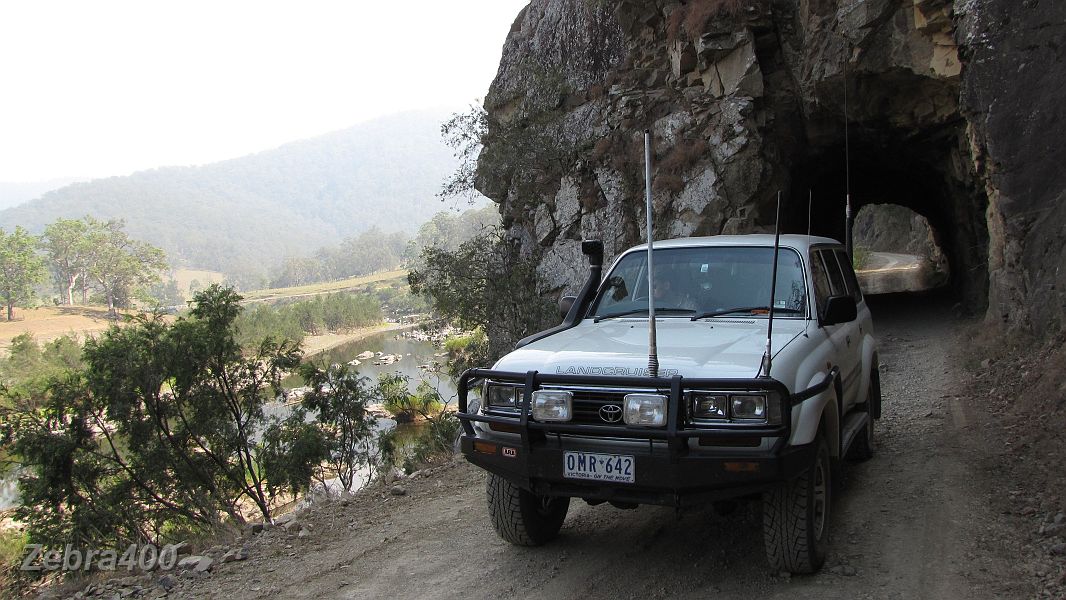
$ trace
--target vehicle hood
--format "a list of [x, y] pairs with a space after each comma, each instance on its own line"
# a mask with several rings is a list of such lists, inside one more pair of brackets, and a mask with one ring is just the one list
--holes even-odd
[[[646, 319], [614, 319], [597, 323], [587, 319], [577, 326], [539, 340], [510, 353], [498, 361], [494, 368], [503, 371], [524, 372], [532, 370], [547, 374], [600, 375], [609, 376], [648, 376], [648, 323]], [[656, 320], [659, 375], [665, 377], [676, 375], [692, 378], [751, 378], [757, 375], [766, 344], [766, 319], [732, 319], [691, 321], [686, 318], [660, 318]], [[798, 319], [775, 319], [772, 346], [775, 356], [804, 331], [806, 321]]]

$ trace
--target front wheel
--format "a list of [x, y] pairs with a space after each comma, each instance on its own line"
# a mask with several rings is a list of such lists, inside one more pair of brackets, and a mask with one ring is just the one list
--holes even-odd
[[489, 473], [487, 481], [487, 499], [490, 514], [494, 528], [500, 537], [512, 544], [524, 546], [538, 546], [556, 537], [567, 514], [570, 499], [538, 496], [495, 474]]
[[817, 446], [814, 458], [808, 470], [794, 480], [783, 482], [763, 494], [763, 525], [764, 541], [768, 562], [772, 570], [794, 573], [815, 573], [825, 561], [827, 544], [831, 494], [831, 472], [829, 450], [823, 437], [819, 436], [815, 442]]

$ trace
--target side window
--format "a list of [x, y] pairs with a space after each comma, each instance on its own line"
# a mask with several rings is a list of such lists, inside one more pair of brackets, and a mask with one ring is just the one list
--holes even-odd
[[822, 256], [829, 279], [832, 290], [832, 295], [845, 295], [848, 293], [844, 283], [844, 279], [836, 259], [832, 250], [822, 250], [818, 252]]
[[837, 249], [834, 253], [835, 254], [841, 270], [843, 273], [848, 292], [854, 299], [857, 304], [863, 300], [863, 296], [854, 271], [851, 260], [844, 250]]
[[826, 307], [828, 297], [832, 295], [831, 287], [822, 258], [822, 253], [818, 251], [812, 251], [810, 254], [811, 271], [815, 294], [816, 306], [818, 315], [823, 315]]

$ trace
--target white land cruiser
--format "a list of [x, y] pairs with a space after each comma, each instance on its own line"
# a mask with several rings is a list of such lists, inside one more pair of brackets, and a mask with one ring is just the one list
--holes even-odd
[[[654, 300], [659, 369], [656, 378], [649, 373], [647, 247], [639, 246], [622, 253], [601, 282], [602, 244], [591, 240], [582, 246], [591, 263], [591, 274], [579, 296], [564, 298], [559, 305], [566, 315], [561, 325], [527, 338], [491, 369], [471, 369], [459, 379], [461, 449], [469, 461], [489, 471], [487, 493], [492, 523], [501, 537], [514, 544], [537, 545], [557, 536], [572, 497], [627, 508], [642, 504], [681, 506], [762, 494], [765, 549], [771, 568], [799, 573], [816, 571], [825, 559], [832, 481], [844, 457], [863, 459], [871, 456], [874, 420], [880, 417], [880, 397], [876, 344], [870, 315], [843, 245], [827, 238], [781, 235], [772, 316], [770, 307], [774, 235], [748, 235], [668, 240], [654, 243]], [[763, 361], [771, 321], [770, 365]], [[469, 398], [471, 389], [481, 390], [478, 398]]]

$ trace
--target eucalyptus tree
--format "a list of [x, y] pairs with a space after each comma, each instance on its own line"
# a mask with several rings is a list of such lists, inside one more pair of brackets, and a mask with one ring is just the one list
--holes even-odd
[[46, 226], [41, 239], [41, 247], [46, 253], [57, 282], [64, 297], [64, 302], [68, 305], [74, 305], [74, 291], [80, 283], [84, 286], [92, 253], [88, 235], [90, 222], [86, 220], [61, 218]]
[[17, 226], [10, 235], [0, 228], [0, 294], [6, 305], [8, 322], [13, 320], [13, 312], [15, 304], [29, 299], [33, 294], [33, 286], [43, 280], [45, 275], [45, 262], [36, 252], [38, 240], [21, 227]]

